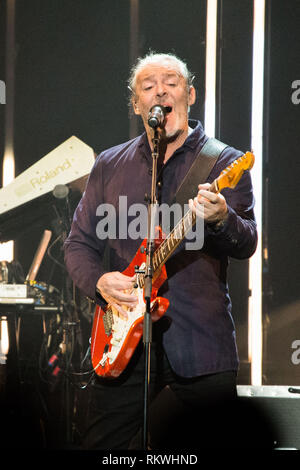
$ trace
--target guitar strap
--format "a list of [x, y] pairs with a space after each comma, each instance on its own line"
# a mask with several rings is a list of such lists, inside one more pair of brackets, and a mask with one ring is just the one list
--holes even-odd
[[228, 145], [214, 138], [208, 138], [189, 170], [177, 191], [174, 197], [173, 203], [179, 203], [183, 208], [185, 203], [187, 205], [189, 199], [196, 197], [198, 190], [198, 185], [205, 182], [220, 155]]

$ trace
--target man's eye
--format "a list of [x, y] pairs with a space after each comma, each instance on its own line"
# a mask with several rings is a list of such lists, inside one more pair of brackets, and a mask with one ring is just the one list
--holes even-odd
[[150, 86], [144, 87], [144, 91], [147, 91], [151, 89], [152, 87], [152, 85], [148, 85]]
[[168, 86], [175, 87], [177, 84], [173, 82], [169, 82], [168, 85]]

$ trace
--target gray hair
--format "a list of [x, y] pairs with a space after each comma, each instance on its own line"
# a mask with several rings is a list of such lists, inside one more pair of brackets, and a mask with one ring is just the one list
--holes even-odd
[[131, 97], [135, 94], [136, 84], [136, 79], [137, 75], [142, 68], [150, 64], [158, 64], [156, 63], [165, 64], [171, 64], [175, 65], [179, 72], [185, 80], [188, 88], [192, 85], [194, 76], [188, 69], [186, 63], [175, 55], [171, 53], [157, 53], [151, 51], [143, 57], [138, 58], [135, 64], [132, 68], [128, 81], [128, 88], [131, 93]]

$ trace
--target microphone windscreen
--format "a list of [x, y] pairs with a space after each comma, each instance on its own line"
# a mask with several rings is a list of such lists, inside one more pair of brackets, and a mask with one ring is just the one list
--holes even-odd
[[67, 197], [69, 193], [69, 188], [67, 185], [59, 184], [54, 187], [53, 194], [55, 198], [59, 199], [63, 199]]

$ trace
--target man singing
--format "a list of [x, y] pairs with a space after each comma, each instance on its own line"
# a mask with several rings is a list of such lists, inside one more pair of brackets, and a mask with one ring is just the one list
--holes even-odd
[[[204, 243], [200, 250], [188, 250], [182, 243], [166, 263], [167, 279], [160, 288], [159, 295], [169, 300], [169, 307], [161, 319], [153, 323], [153, 335], [151, 349], [149, 444], [152, 449], [167, 448], [181, 449], [222, 445], [228, 441], [228, 431], [231, 419], [229, 410], [236, 397], [236, 380], [238, 361], [234, 325], [231, 314], [231, 304], [227, 282], [228, 257], [242, 259], [250, 257], [256, 249], [257, 235], [253, 209], [254, 203], [250, 174], [245, 172], [235, 189], [223, 189], [222, 194], [209, 191], [210, 185], [222, 171], [243, 153], [227, 145], [223, 150], [206, 181], [199, 181], [198, 193], [190, 196], [186, 203], [204, 223]], [[104, 151], [97, 157], [82, 198], [75, 212], [70, 234], [65, 243], [65, 262], [71, 277], [83, 293], [102, 306], [110, 304], [124, 319], [137, 304], [135, 277], [123, 274], [143, 240], [129, 237], [100, 237], [96, 227], [100, 219], [99, 206], [111, 203], [120, 219], [120, 196], [126, 196], [128, 207], [137, 203], [146, 205], [145, 192], [150, 195], [153, 141], [153, 129], [148, 123], [149, 110], [157, 104], [167, 110], [163, 125], [159, 129], [159, 154], [156, 191], [159, 204], [172, 204], [176, 192], [208, 138], [199, 121], [189, 119], [189, 109], [196, 101], [196, 92], [192, 82], [193, 77], [184, 62], [172, 54], [150, 53], [138, 60], [131, 73], [129, 80], [132, 107], [135, 114], [141, 117], [146, 132], [134, 139]], [[88, 449], [132, 449], [141, 446], [139, 435], [143, 421], [143, 380], [144, 368], [143, 343], [141, 340], [125, 369], [116, 379], [104, 378], [96, 374], [90, 387], [87, 403], [87, 420], [83, 446]]]

